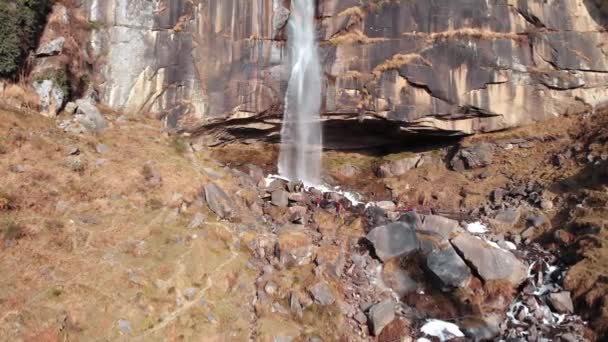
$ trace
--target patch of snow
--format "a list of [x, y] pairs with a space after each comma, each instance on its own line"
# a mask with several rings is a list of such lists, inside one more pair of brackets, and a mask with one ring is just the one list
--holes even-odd
[[467, 230], [468, 231], [473, 234], [483, 234], [488, 232], [488, 227], [483, 224], [480, 222], [479, 221], [472, 223], [468, 224], [466, 228]]
[[426, 338], [419, 338], [418, 337], [417, 342], [432, 342], [432, 341]]
[[[314, 188], [323, 192], [324, 193], [332, 192], [337, 193], [345, 197], [351, 202], [354, 207], [361, 203], [360, 200], [360, 195], [358, 194], [341, 190], [340, 187], [333, 187], [326, 185], [317, 185], [306, 183], [304, 183], [305, 190], [309, 190], [310, 188]], [[283, 180], [288, 182], [292, 181], [285, 177], [278, 175], [268, 175], [265, 179], [265, 185], [269, 186], [271, 182], [277, 179]]]
[[273, 181], [277, 179], [283, 180], [289, 182], [290, 180], [284, 177], [277, 175], [271, 175], [273, 174], [269, 175], [265, 178], [265, 186], [269, 186], [271, 183]]
[[508, 241], [505, 241], [505, 245], [507, 246], [509, 250], [517, 250], [517, 246], [512, 242]]
[[491, 246], [498, 249], [502, 249], [498, 244], [490, 240], [485, 240], [486, 244], [487, 243]]
[[430, 320], [421, 328], [421, 332], [429, 336], [437, 337], [441, 341], [447, 341], [454, 338], [459, 337], [464, 337], [464, 335], [461, 331], [458, 326], [452, 323], [447, 322], [439, 320]]

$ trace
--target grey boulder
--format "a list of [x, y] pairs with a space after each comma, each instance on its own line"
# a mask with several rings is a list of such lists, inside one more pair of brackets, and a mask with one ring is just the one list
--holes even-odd
[[429, 271], [440, 281], [442, 288], [446, 290], [454, 288], [458, 288], [466, 286], [471, 276], [470, 269], [458, 254], [451, 246], [448, 246], [441, 250], [437, 250], [432, 252], [427, 256], [426, 265]]
[[391, 259], [407, 255], [419, 249], [419, 243], [414, 229], [409, 225], [403, 222], [395, 222], [383, 226], [377, 227], [370, 231], [366, 237], [373, 245], [377, 256], [383, 261], [385, 262]]
[[369, 313], [369, 321], [371, 324], [371, 332], [374, 336], [378, 336], [386, 326], [392, 322], [395, 318], [395, 312], [394, 308], [395, 304], [392, 299], [387, 299], [371, 307]]
[[234, 211], [232, 201], [230, 198], [220, 187], [213, 183], [208, 183], [210, 184], [205, 185], [203, 189], [205, 199], [210, 210], [214, 212], [216, 215], [222, 219], [229, 219], [233, 217]]
[[482, 240], [469, 234], [464, 233], [451, 240], [453, 246], [464, 258], [474, 268], [484, 281], [499, 280], [508, 281], [514, 285], [519, 285], [527, 276], [527, 266], [514, 255], [510, 252], [493, 246]]
[[325, 306], [333, 304], [336, 301], [331, 288], [327, 282], [319, 282], [310, 288], [309, 290], [315, 302], [320, 305]]

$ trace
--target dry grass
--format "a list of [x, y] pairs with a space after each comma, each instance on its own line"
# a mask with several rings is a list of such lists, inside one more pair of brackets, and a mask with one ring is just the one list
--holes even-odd
[[507, 39], [517, 41], [522, 41], [527, 39], [527, 35], [508, 32], [497, 32], [483, 29], [473, 28], [461, 28], [463, 29], [458, 29], [441, 32], [430, 33], [416, 32], [417, 33], [408, 32], [402, 33], [402, 36], [413, 36], [426, 38], [428, 43], [432, 43], [443, 40], [454, 39], [463, 39], [461, 38], [472, 39], [492, 40], [501, 39]]
[[371, 38], [365, 35], [360, 29], [355, 29], [348, 32], [339, 34], [330, 38], [329, 42], [334, 45], [357, 44], [370, 44], [382, 42], [389, 40], [386, 38]]
[[396, 54], [390, 59], [375, 67], [372, 73], [376, 76], [378, 76], [385, 72], [389, 70], [398, 69], [404, 65], [413, 63], [414, 62], [417, 64], [421, 64], [428, 67], [432, 67], [432, 64], [418, 53], [411, 53], [409, 54]]

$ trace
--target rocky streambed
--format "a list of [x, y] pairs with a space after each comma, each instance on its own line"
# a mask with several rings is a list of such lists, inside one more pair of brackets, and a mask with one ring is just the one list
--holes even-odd
[[[295, 293], [289, 296], [289, 309], [296, 315], [302, 315], [303, 306], [336, 304], [354, 333], [363, 339], [374, 336], [382, 340], [403, 336], [437, 339], [443, 341], [458, 339], [485, 340], [497, 339], [535, 341], [551, 340], [584, 341], [585, 323], [573, 313], [572, 299], [560, 284], [564, 275], [555, 257], [536, 244], [524, 244], [522, 240], [513, 241], [489, 232], [484, 224], [460, 222], [442, 216], [419, 214], [415, 208], [397, 208], [393, 202], [354, 203], [343, 194], [304, 187], [301, 183], [276, 178], [264, 183], [258, 170], [251, 168], [250, 174], [258, 177], [259, 190], [263, 199], [262, 210], [266, 219], [275, 226], [274, 232], [278, 241], [276, 251], [267, 256], [272, 264], [272, 255], [277, 256], [279, 269], [314, 264], [318, 281], [309, 288], [310, 300], [302, 302]], [[323, 224], [334, 220], [358, 222], [368, 234], [359, 238], [329, 230]], [[269, 290], [267, 283], [262, 292]]]

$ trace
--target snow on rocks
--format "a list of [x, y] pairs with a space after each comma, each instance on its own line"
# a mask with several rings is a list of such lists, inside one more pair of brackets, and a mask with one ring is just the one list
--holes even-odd
[[451, 323], [439, 320], [432, 319], [426, 322], [422, 327], [421, 330], [423, 334], [428, 336], [438, 338], [441, 342], [450, 340], [454, 338], [464, 337], [464, 334], [456, 324]]

